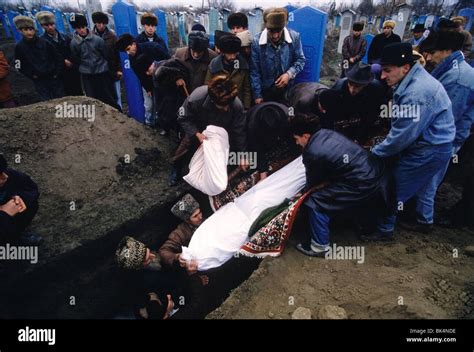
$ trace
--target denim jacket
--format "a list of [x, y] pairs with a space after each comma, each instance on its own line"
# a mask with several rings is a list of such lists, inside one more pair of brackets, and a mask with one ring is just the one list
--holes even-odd
[[461, 51], [456, 51], [440, 63], [431, 73], [433, 77], [440, 81], [446, 90], [452, 104], [452, 108], [456, 129], [456, 135], [453, 145], [457, 148], [461, 147], [470, 134], [471, 125], [474, 121], [474, 68], [465, 62], [464, 57]]
[[388, 108], [392, 111], [391, 122], [391, 128], [385, 140], [373, 148], [371, 152], [380, 157], [389, 157], [413, 149], [441, 145], [453, 142], [455, 135], [455, 127], [450, 100], [443, 86], [428, 73], [420, 64], [416, 63], [393, 91], [393, 108], [403, 110], [412, 109], [413, 114], [395, 115], [396, 110]]
[[254, 100], [262, 97], [262, 91], [271, 87], [279, 76], [285, 73], [289, 73], [290, 81], [288, 88], [292, 85], [297, 74], [303, 70], [305, 62], [305, 58], [299, 33], [285, 27], [283, 32], [284, 36], [283, 42], [276, 48], [268, 42], [268, 32], [266, 29], [254, 37], [251, 48], [251, 70], [250, 74]]

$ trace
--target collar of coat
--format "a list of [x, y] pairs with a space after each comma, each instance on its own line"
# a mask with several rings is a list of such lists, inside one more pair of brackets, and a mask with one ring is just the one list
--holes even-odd
[[80, 36], [79, 34], [75, 32], [74, 34], [74, 38], [80, 43], [81, 43], [86, 40], [90, 40], [94, 34], [93, 34], [91, 30], [87, 29], [87, 35], [84, 37]]
[[[458, 50], [458, 51], [453, 52], [450, 56], [446, 57], [439, 65], [435, 67], [431, 74], [434, 78], [439, 79], [443, 74], [457, 66], [463, 61], [464, 61], [464, 56], [462, 52]], [[456, 65], [453, 63], [456, 62]]]
[[95, 25], [94, 24], [93, 33], [100, 37], [105, 38], [109, 35], [109, 31], [110, 31], [108, 27], [106, 26], [103, 33], [100, 33]]
[[[221, 53], [220, 55], [213, 59], [209, 65], [209, 69], [211, 73], [211, 74], [215, 74], [219, 72], [225, 71], [224, 65], [223, 60], [224, 62], [224, 57]], [[249, 67], [247, 61], [239, 55], [237, 56], [238, 66], [238, 70], [249, 70]]]
[[413, 77], [419, 73], [420, 71], [424, 70], [422, 66], [418, 63], [415, 63], [415, 64], [410, 70], [407, 75], [403, 78], [401, 82], [400, 82], [394, 87], [394, 91], [393, 96], [394, 94], [394, 99], [402, 94], [406, 89], [409, 85], [413, 79]]
[[[268, 30], [266, 29], [264, 29], [261, 34], [259, 40], [259, 45], [266, 45], [268, 40]], [[284, 37], [284, 41], [285, 41], [288, 43], [292, 43], [292, 39], [289, 31], [285, 26], [283, 30]]]

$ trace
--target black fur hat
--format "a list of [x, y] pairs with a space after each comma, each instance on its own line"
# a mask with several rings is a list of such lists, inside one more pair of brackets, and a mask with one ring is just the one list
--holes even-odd
[[97, 23], [102, 23], [107, 25], [109, 22], [109, 20], [108, 15], [102, 12], [94, 12], [92, 15], [92, 20], [94, 24]]

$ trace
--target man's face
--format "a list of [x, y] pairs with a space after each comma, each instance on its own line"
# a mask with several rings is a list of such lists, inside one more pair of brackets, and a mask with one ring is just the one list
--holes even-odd
[[[161, 302], [158, 296], [155, 292], [152, 292], [148, 294], [149, 296], [149, 300], [159, 302], [157, 303], [161, 305], [166, 304], [167, 306], [166, 312], [163, 318], [163, 319], [167, 319], [171, 316], [170, 315], [174, 308], [174, 302], [170, 294], [166, 295], [167, 299], [167, 302]], [[143, 318], [147, 319], [148, 317], [148, 313], [145, 315], [140, 312]]]
[[303, 148], [306, 146], [311, 136], [310, 134], [306, 133], [305, 132], [302, 136], [294, 135], [293, 136], [297, 145]]
[[234, 61], [235, 60], [236, 60], [238, 53], [223, 53], [224, 58], [227, 63], [230, 63]]
[[423, 33], [424, 32], [414, 32], [413, 34], [414, 38], [418, 40], [418, 39], [422, 37]]
[[392, 31], [392, 28], [390, 27], [384, 27], [383, 30], [383, 32], [387, 37], [391, 35]]
[[196, 51], [192, 49], [190, 49], [192, 58], [196, 60], [198, 60], [204, 55], [204, 51]]
[[135, 42], [132, 43], [132, 44], [126, 47], [125, 52], [130, 56], [135, 56], [137, 51], [137, 46]]
[[282, 36], [283, 30], [283, 28], [278, 28], [280, 29], [268, 29], [269, 34], [270, 38], [270, 40], [274, 43], [275, 43], [279, 42]]
[[200, 226], [202, 224], [203, 220], [203, 217], [202, 212], [199, 207], [198, 209], [195, 210], [189, 219], [188, 223], [196, 227]]
[[407, 64], [400, 67], [393, 65], [383, 65], [382, 68], [381, 79], [386, 81], [387, 85], [391, 87], [395, 85], [401, 81], [406, 75], [409, 71], [411, 67]]
[[362, 92], [363, 90], [367, 85], [358, 84], [351, 81], [348, 81], [348, 90], [351, 96], [355, 96]]
[[240, 33], [246, 30], [247, 29], [241, 26], [234, 26], [230, 29], [233, 34], [235, 34]]
[[445, 58], [452, 54], [452, 51], [444, 50], [433, 50], [435, 51], [425, 52], [424, 55], [426, 62], [432, 66], [436, 66], [440, 64]]
[[95, 25], [97, 29], [99, 32], [103, 32], [105, 30], [106, 26], [106, 24], [102, 23], [96, 23]]
[[45, 23], [47, 24], [42, 24], [42, 26], [46, 33], [52, 35], [54, 34], [56, 30], [56, 26], [55, 23]]
[[150, 37], [154, 35], [156, 31], [156, 26], [150, 25], [145, 24], [144, 27], [146, 35], [150, 36]]
[[31, 27], [29, 28], [24, 28], [20, 30], [20, 31], [24, 37], [28, 40], [33, 38], [35, 34], [35, 29]]
[[85, 26], [81, 26], [83, 27], [79, 27], [75, 29], [77, 34], [83, 37], [87, 35], [88, 31], [87, 27]]
[[355, 37], [359, 37], [361, 35], [362, 31], [353, 31], [354, 38]]
[[8, 175], [4, 172], [0, 173], [0, 187], [3, 187], [6, 183], [8, 179]]

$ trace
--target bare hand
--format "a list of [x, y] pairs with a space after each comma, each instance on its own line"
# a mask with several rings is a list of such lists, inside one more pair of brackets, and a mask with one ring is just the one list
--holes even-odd
[[202, 285], [205, 286], [209, 284], [209, 277], [206, 275], [199, 275], [199, 277], [201, 280]]
[[176, 86], [178, 87], [185, 86], [185, 81], [182, 79], [178, 79], [176, 82]]
[[198, 133], [197, 131], [196, 136], [201, 144], [203, 143], [203, 141], [207, 139], [207, 137], [201, 133], [199, 131]]
[[150, 91], [146, 93], [148, 94], [147, 95], [150, 97], [152, 97], [152, 92]]
[[240, 167], [243, 171], [247, 171], [249, 167], [249, 164], [246, 158], [242, 158], [244, 159], [241, 159], [240, 163]]
[[260, 178], [259, 182], [263, 180], [268, 177], [268, 172], [261, 172], [260, 174]]
[[196, 273], [197, 273], [198, 269], [198, 265], [196, 260], [191, 260], [186, 263], [186, 268], [188, 275], [192, 275]]
[[185, 268], [187, 263], [185, 259], [182, 258], [182, 254], [181, 253], [177, 255], [177, 259], [179, 263], [180, 267], [181, 267]]
[[121, 79], [123, 75], [122, 71], [117, 71], [116, 74], [118, 79]]
[[262, 98], [258, 98], [256, 99], [255, 100], [255, 104], [257, 105], [263, 103], [263, 99]]
[[20, 213], [20, 206], [16, 204], [14, 199], [12, 199], [6, 203], [5, 204], [0, 206], [0, 211], [2, 211], [12, 217]]
[[275, 82], [276, 87], [279, 88], [283, 88], [287, 86], [289, 82], [289, 74], [287, 73], [285, 73], [279, 77]]
[[65, 59], [64, 62], [65, 66], [69, 68], [73, 66], [73, 63], [67, 59]]
[[15, 196], [12, 198], [17, 206], [19, 206], [20, 209], [20, 213], [26, 210], [27, 208], [26, 204], [24, 202], [20, 196]]
[[349, 59], [350, 63], [354, 63], [355, 61], [355, 59], [353, 58], [351, 58]]

